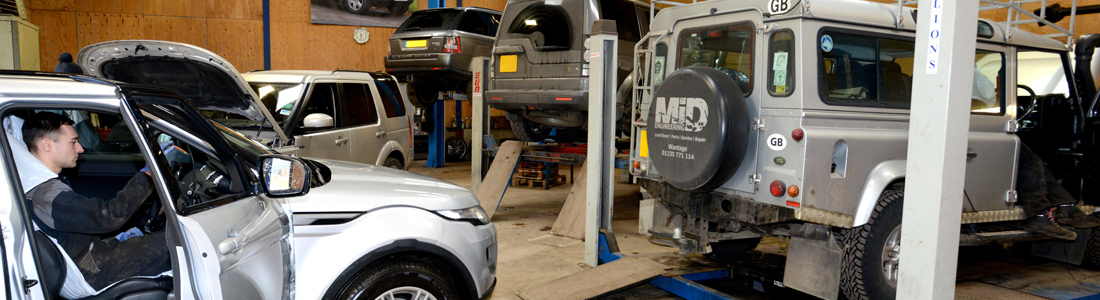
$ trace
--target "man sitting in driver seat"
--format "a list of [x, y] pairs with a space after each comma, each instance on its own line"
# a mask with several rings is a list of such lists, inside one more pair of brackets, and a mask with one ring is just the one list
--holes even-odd
[[90, 285], [98, 290], [110, 284], [129, 277], [144, 275], [155, 275], [171, 269], [164, 233], [132, 237], [123, 241], [113, 236], [105, 238], [100, 235], [119, 231], [150, 195], [153, 188], [150, 173], [144, 170], [134, 175], [114, 199], [87, 198], [73, 191], [65, 177], [56, 176], [65, 168], [76, 167], [78, 155], [83, 152], [71, 119], [52, 112], [40, 112], [27, 119], [22, 126], [22, 135], [30, 153], [51, 171], [54, 177], [45, 181], [26, 191], [26, 198], [31, 202], [33, 219], [43, 232], [54, 238], [77, 264], [81, 272]]

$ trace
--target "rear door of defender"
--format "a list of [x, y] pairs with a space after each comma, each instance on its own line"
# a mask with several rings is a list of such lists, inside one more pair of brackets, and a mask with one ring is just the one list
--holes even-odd
[[[705, 191], [718, 188], [742, 194], [755, 194], [756, 182], [752, 179], [757, 172], [757, 143], [759, 132], [753, 128], [753, 120], [759, 118], [761, 93], [757, 88], [756, 74], [763, 74], [763, 57], [755, 53], [762, 53], [765, 34], [760, 29], [763, 25], [762, 16], [759, 10], [741, 10], [711, 15], [704, 18], [679, 20], [669, 35], [657, 42], [654, 62], [664, 64], [667, 68], [653, 67], [654, 70], [664, 70], [664, 74], [654, 74], [654, 88], [656, 92], [646, 117], [647, 131], [644, 138], [648, 143], [647, 151], [652, 168], [666, 181], [678, 188], [690, 191]], [[744, 104], [719, 103], [723, 97], [698, 97], [704, 103], [675, 96], [677, 92], [668, 93], [676, 83], [661, 89], [670, 82], [672, 72], [689, 67], [701, 67], [718, 71], [726, 82], [736, 87], [744, 98]], [[739, 160], [730, 155], [733, 147], [743, 154]], [[667, 56], [659, 49], [669, 49]], [[681, 96], [687, 96], [691, 91], [684, 91]]]

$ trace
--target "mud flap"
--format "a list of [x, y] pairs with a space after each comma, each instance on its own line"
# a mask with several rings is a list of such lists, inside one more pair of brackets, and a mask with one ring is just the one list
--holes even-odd
[[1088, 245], [1092, 230], [1098, 229], [1077, 229], [1078, 239], [1073, 242], [1060, 241], [1050, 240], [1033, 244], [1031, 251], [1033, 255], [1076, 265], [1080, 265], [1083, 263], [1085, 254]]
[[785, 266], [783, 282], [785, 286], [820, 298], [834, 300], [838, 298], [839, 292], [840, 271], [843, 258], [843, 252], [831, 235], [825, 240], [810, 239], [792, 236], [788, 250], [787, 259]]

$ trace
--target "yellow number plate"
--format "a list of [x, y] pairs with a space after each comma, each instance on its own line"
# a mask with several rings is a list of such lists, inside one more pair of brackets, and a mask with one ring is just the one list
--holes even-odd
[[500, 72], [517, 72], [517, 55], [500, 55]]
[[408, 48], [423, 48], [427, 46], [427, 40], [408, 40], [410, 41], [405, 41], [405, 47]]

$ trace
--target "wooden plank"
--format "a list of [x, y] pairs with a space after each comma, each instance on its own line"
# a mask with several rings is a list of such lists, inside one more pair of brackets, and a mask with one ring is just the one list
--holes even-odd
[[625, 289], [648, 281], [664, 273], [668, 266], [647, 258], [625, 257], [624, 258], [545, 283], [536, 285], [520, 290], [517, 294], [521, 299], [530, 300], [554, 299], [559, 300], [579, 300], [595, 298]]
[[290, 22], [311, 23], [311, 1], [293, 0], [270, 0], [270, 6], [271, 22]]
[[[143, 19], [140, 15], [126, 14], [115, 14], [93, 13], [77, 12], [77, 35], [78, 47], [82, 47], [100, 42], [129, 39], [143, 39]], [[77, 52], [73, 52], [74, 56]]]
[[76, 13], [71, 11], [35, 10], [31, 10], [28, 21], [39, 26], [39, 46], [40, 70], [45, 71], [52, 71], [58, 63], [58, 59], [61, 53], [68, 52], [75, 57], [80, 49], [77, 42], [76, 21]]
[[587, 161], [575, 172], [576, 178], [563, 206], [550, 231], [556, 235], [580, 239], [584, 239], [586, 195], [587, 186], [586, 182], [587, 166]]
[[507, 1], [503, 0], [464, 0], [463, 5], [467, 7], [480, 7], [503, 11]]
[[263, 0], [234, 0], [230, 1], [216, 0], [207, 0], [207, 16], [211, 18], [230, 19], [238, 19], [263, 20], [263, 13], [262, 8]]
[[[51, 10], [68, 11], [72, 11], [75, 5], [75, 0], [34, 0], [30, 1], [26, 1], [25, 4], [28, 9], [35, 10]], [[35, 23], [36, 25], [41, 26], [42, 24]]]
[[147, 16], [153, 15], [162, 16], [200, 17], [207, 17], [207, 5], [206, 1], [190, 1], [168, 0], [143, 0], [143, 13]]
[[487, 174], [477, 192], [476, 197], [491, 219], [500, 203], [506, 190], [510, 183], [510, 179], [515, 169], [521, 153], [523, 143], [518, 141], [506, 141], [500, 146]]
[[80, 12], [106, 13], [115, 14], [124, 14], [139, 15], [143, 14], [143, 0], [75, 0], [75, 11]]
[[207, 31], [209, 35], [209, 43], [205, 48], [221, 56], [231, 63], [238, 71], [243, 73], [264, 68], [263, 52], [263, 22], [259, 20], [213, 19], [207, 19]]
[[979, 282], [964, 282], [956, 284], [955, 300], [983, 300], [987, 299], [1008, 300], [1042, 300], [1047, 298], [1037, 296], [997, 286]]
[[[144, 16], [144, 37], [147, 39], [180, 42], [190, 44], [204, 48], [208, 48], [208, 36], [206, 25], [206, 19], [185, 17], [157, 16]], [[216, 51], [214, 52], [218, 54], [223, 54]]]

